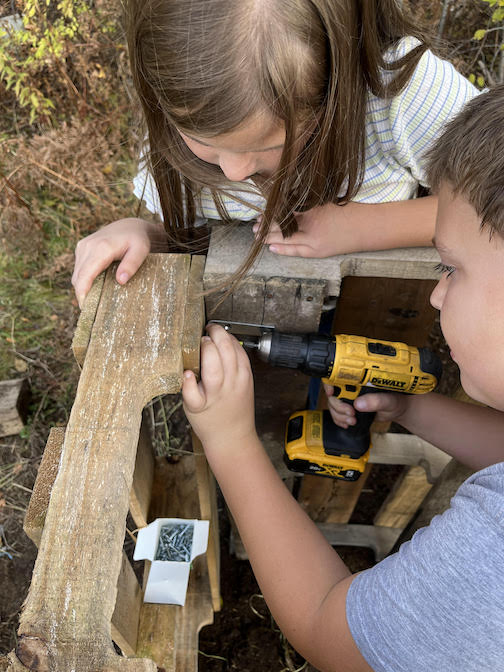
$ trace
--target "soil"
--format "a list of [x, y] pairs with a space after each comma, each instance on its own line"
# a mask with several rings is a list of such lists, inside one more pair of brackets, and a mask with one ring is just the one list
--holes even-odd
[[[200, 672], [257, 672], [262, 669], [272, 672], [293, 671], [301, 668], [307, 672], [314, 669], [306, 663], [286, 642], [272, 618], [262, 596], [248, 561], [238, 560], [229, 554], [229, 524], [225, 516], [221, 516], [223, 530], [221, 548], [221, 587], [223, 603], [223, 609], [214, 615], [214, 624], [201, 629], [199, 640], [199, 655], [198, 668]], [[336, 549], [353, 572], [360, 571], [374, 565], [374, 559], [372, 551], [368, 549], [344, 547]]]

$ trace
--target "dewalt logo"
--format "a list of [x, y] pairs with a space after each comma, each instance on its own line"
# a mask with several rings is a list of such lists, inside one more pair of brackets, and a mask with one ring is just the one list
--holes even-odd
[[398, 380], [373, 377], [370, 382], [373, 385], [380, 387], [385, 387], [395, 389], [403, 389], [406, 385], [406, 381], [398, 381]]

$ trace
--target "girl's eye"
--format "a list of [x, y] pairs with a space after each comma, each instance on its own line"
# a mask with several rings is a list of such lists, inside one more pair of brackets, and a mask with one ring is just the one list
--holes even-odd
[[449, 277], [450, 277], [453, 272], [455, 271], [455, 267], [453, 266], [446, 265], [442, 263], [439, 263], [435, 265], [434, 270], [442, 274], [446, 273], [448, 278]]

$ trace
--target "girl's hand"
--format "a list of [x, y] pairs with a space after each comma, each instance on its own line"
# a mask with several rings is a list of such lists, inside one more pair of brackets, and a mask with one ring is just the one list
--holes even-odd
[[394, 421], [400, 423], [402, 417], [406, 411], [411, 400], [411, 396], [394, 393], [387, 394], [383, 393], [376, 394], [370, 393], [357, 398], [354, 402], [353, 406], [333, 396], [334, 389], [331, 385], [324, 384], [324, 390], [328, 399], [328, 406], [332, 418], [336, 425], [346, 429], [351, 425], [355, 425], [355, 410], [366, 412], [377, 412], [376, 420], [383, 422], [387, 422]]
[[193, 371], [185, 371], [182, 392], [185, 413], [190, 423], [203, 444], [206, 452], [239, 451], [241, 446], [251, 437], [256, 437], [254, 410], [253, 378], [248, 356], [237, 340], [219, 325], [209, 325], [207, 329], [209, 336], [203, 336], [201, 344], [201, 379], [198, 384]]
[[[343, 207], [332, 204], [316, 207], [303, 213], [297, 213], [298, 231], [288, 238], [284, 238], [277, 223], [272, 225], [264, 242], [268, 245], [271, 252], [282, 255], [316, 258], [322, 258], [366, 249], [358, 234], [359, 230], [355, 223], [363, 218], [362, 209], [365, 205], [358, 203], [349, 203]], [[255, 224], [253, 230], [257, 233], [260, 224]]]
[[162, 234], [159, 226], [137, 218], [129, 218], [116, 221], [106, 226], [80, 241], [76, 247], [76, 258], [72, 281], [79, 304], [81, 309], [85, 298], [91, 287], [94, 279], [115, 260], [121, 260], [116, 273], [116, 279], [119, 284], [124, 284], [131, 278], [141, 265], [150, 251], [155, 230], [159, 238]]
[[[431, 246], [434, 234], [437, 204], [437, 196], [429, 196], [403, 201], [376, 203], [351, 202], [342, 207], [331, 203], [317, 207], [303, 213], [295, 213], [298, 222], [299, 230], [289, 238], [284, 239], [278, 226], [272, 225], [265, 241], [272, 252], [283, 255], [321, 258], [354, 252], [391, 249], [402, 247]], [[253, 228], [256, 233], [260, 227], [257, 223]]]

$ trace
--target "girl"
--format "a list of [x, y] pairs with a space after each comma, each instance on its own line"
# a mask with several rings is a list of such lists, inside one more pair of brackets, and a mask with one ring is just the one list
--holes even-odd
[[255, 226], [256, 240], [237, 277], [246, 272], [265, 243], [276, 253], [319, 257], [359, 250], [430, 244], [434, 228], [435, 196], [410, 201], [420, 184], [426, 185], [422, 157], [447, 119], [457, 112], [477, 91], [447, 63], [431, 54], [425, 37], [396, 0], [126, 0], [126, 22], [132, 74], [147, 124], [150, 152], [135, 182], [135, 193], [144, 198], [149, 209], [162, 217], [165, 227], [137, 219], [119, 220], [78, 243], [73, 281], [80, 303], [97, 275], [114, 259], [121, 259], [116, 278], [123, 284], [138, 269], [154, 241], [180, 242], [182, 231], [194, 225], [197, 215], [227, 220], [259, 218]]

